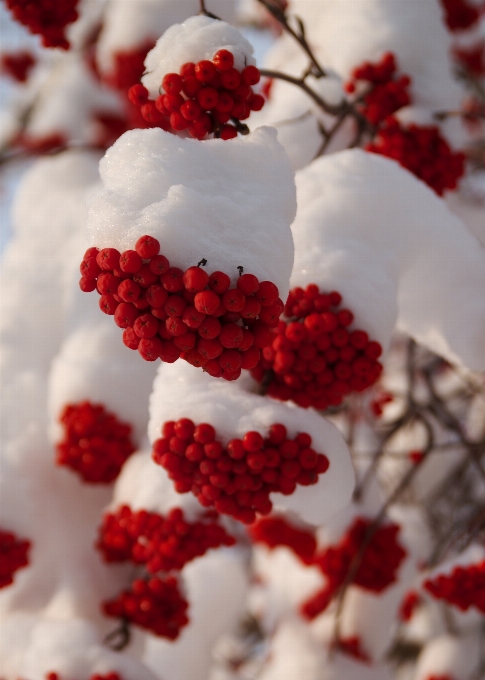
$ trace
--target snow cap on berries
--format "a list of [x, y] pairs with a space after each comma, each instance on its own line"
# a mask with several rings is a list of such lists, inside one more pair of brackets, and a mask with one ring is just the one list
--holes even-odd
[[[385, 348], [395, 324], [425, 346], [453, 363], [463, 364], [474, 370], [482, 370], [484, 364], [485, 306], [481, 292], [485, 283], [485, 253], [475, 238], [434, 192], [395, 162], [357, 149], [351, 149], [318, 159], [296, 174], [299, 211], [292, 226], [296, 256], [291, 282], [292, 287], [313, 283], [328, 290], [338, 290], [353, 313], [358, 327], [365, 330]], [[433, 283], [429, 280], [433, 270]]]
[[188, 62], [196, 63], [203, 60], [211, 60], [216, 52], [221, 49], [226, 49], [234, 55], [234, 68], [240, 71], [246, 66], [255, 64], [252, 46], [236, 28], [223, 21], [213, 19], [206, 16], [193, 16], [182, 23], [171, 26], [157, 42], [156, 46], [148, 53], [145, 62], [146, 75], [142, 77], [142, 84], [148, 89], [150, 97], [155, 100], [158, 96], [160, 86], [165, 75], [169, 73], [178, 73], [181, 66]]
[[162, 425], [166, 422], [186, 418], [191, 419], [195, 424], [208, 423], [215, 429], [217, 441], [226, 446], [231, 439], [243, 437], [247, 432], [257, 432], [264, 438], [268, 436], [272, 424], [281, 423], [286, 427], [289, 439], [293, 439], [299, 433], [307, 433], [311, 437], [314, 450], [326, 456], [329, 462], [328, 470], [318, 476], [318, 482], [310, 486], [298, 486], [290, 496], [274, 492], [269, 495], [275, 510], [294, 511], [305, 521], [312, 524], [320, 524], [348, 503], [354, 486], [354, 474], [347, 447], [341, 435], [333, 425], [310, 409], [305, 410], [290, 404], [283, 404], [252, 393], [244, 389], [245, 378], [233, 383], [215, 380], [208, 375], [184, 363], [162, 365], [155, 380], [150, 406], [149, 439], [153, 442], [159, 438]]
[[160, 241], [160, 249], [172, 265], [184, 269], [206, 259], [208, 273], [218, 270], [225, 272], [235, 285], [239, 274], [238, 266], [262, 280], [270, 280], [277, 286], [282, 300], [286, 299], [293, 258], [293, 245], [290, 226], [296, 211], [294, 179], [286, 154], [277, 141], [275, 131], [270, 128], [260, 128], [245, 137], [234, 139], [229, 143], [216, 139], [203, 142], [177, 137], [160, 129], [132, 130], [121, 137], [109, 150], [99, 165], [104, 187], [91, 200], [88, 219], [90, 243], [101, 248], [111, 247], [120, 250], [133, 249], [139, 237], [148, 234]]

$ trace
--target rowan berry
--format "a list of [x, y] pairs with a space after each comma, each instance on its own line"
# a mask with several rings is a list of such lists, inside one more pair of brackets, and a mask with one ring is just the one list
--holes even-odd
[[220, 304], [220, 298], [215, 292], [211, 291], [202, 291], [197, 293], [194, 299], [194, 305], [197, 310], [202, 313], [209, 315], [216, 311]]
[[153, 237], [148, 235], [144, 235], [138, 239], [135, 245], [135, 249], [139, 256], [144, 259], [148, 259], [152, 258], [158, 254], [160, 250], [160, 244], [158, 240]]

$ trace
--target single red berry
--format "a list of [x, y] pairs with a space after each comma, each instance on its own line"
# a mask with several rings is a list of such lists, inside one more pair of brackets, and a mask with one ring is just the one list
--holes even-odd
[[260, 301], [263, 307], [272, 305], [277, 301], [279, 297], [279, 293], [278, 289], [275, 284], [270, 281], [263, 281], [260, 282], [258, 291], [255, 294], [256, 298]]
[[244, 307], [246, 301], [246, 297], [240, 290], [236, 289], [231, 289], [224, 294], [222, 298], [222, 304], [224, 305], [225, 309], [231, 312], [240, 312]]
[[241, 352], [242, 360], [241, 368], [243, 369], [250, 370], [256, 367], [259, 362], [261, 357], [261, 353], [259, 349], [252, 347], [250, 349]]
[[241, 73], [234, 68], [231, 68], [221, 73], [221, 82], [224, 88], [230, 90], [234, 90], [240, 85], [241, 81]]
[[100, 274], [102, 270], [98, 264], [96, 259], [97, 255], [96, 256], [84, 258], [80, 266], [80, 272], [83, 277], [90, 278], [96, 278]]
[[202, 83], [208, 83], [216, 74], [216, 68], [213, 63], [207, 60], [202, 60], [197, 63], [194, 68], [195, 78]]
[[164, 76], [162, 83], [162, 88], [168, 93], [177, 94], [181, 91], [183, 82], [182, 78], [179, 74], [173, 73], [169, 73]]
[[265, 102], [264, 97], [258, 94], [254, 94], [249, 98], [248, 103], [249, 109], [252, 111], [260, 111], [263, 107]]
[[129, 349], [136, 350], [140, 342], [140, 338], [139, 338], [131, 327], [129, 327], [124, 330], [122, 337], [123, 342]]
[[143, 85], [139, 84], [135, 84], [129, 89], [128, 93], [128, 97], [131, 103], [139, 107], [146, 103], [148, 99], [149, 93], [147, 89]]
[[138, 351], [142, 358], [148, 361], [154, 361], [159, 358], [161, 353], [162, 347], [162, 343], [156, 336], [151, 338], [142, 338], [138, 346]]
[[222, 326], [218, 319], [208, 316], [207, 316], [198, 327], [198, 332], [201, 337], [207, 339], [211, 339], [215, 338], [220, 334]]
[[148, 235], [144, 235], [138, 239], [135, 245], [135, 249], [139, 256], [144, 259], [149, 259], [159, 254], [160, 248], [160, 244], [158, 240], [153, 237]]
[[242, 362], [242, 358], [240, 353], [236, 350], [232, 349], [225, 349], [221, 354], [219, 358], [219, 363], [224, 371], [233, 372], [237, 371], [241, 366]]
[[242, 81], [247, 85], [252, 86], [256, 84], [260, 81], [260, 74], [259, 70], [256, 66], [250, 65], [245, 67], [241, 73]]
[[162, 255], [157, 255], [152, 257], [149, 264], [149, 267], [152, 272], [158, 276], [160, 276], [166, 272], [167, 272], [170, 266], [168, 259]]
[[204, 314], [196, 310], [195, 306], [187, 306], [182, 315], [182, 319], [187, 326], [194, 329], [199, 327], [204, 320], [206, 318]]
[[175, 131], [183, 131], [188, 127], [189, 123], [183, 115], [179, 112], [174, 112], [170, 114], [170, 124]]
[[197, 293], [194, 299], [194, 305], [197, 310], [202, 313], [209, 315], [216, 311], [220, 304], [220, 298], [215, 292], [211, 291], [203, 291]]
[[233, 139], [237, 137], [237, 130], [234, 126], [230, 125], [224, 125], [221, 129], [220, 134], [220, 138], [223, 140], [228, 140]]
[[114, 269], [119, 266], [119, 261], [120, 255], [119, 251], [113, 248], [105, 248], [100, 250], [96, 258], [96, 262], [102, 270], [109, 271]]
[[183, 272], [181, 269], [174, 267], [170, 267], [165, 273], [161, 275], [160, 280], [164, 288], [168, 291], [172, 293], [180, 292], [184, 289], [183, 278]]
[[216, 271], [210, 275], [208, 284], [210, 289], [219, 295], [223, 295], [229, 289], [230, 283], [230, 278], [224, 272]]
[[145, 295], [147, 301], [152, 308], [162, 308], [167, 300], [168, 296], [168, 292], [161, 285], [157, 284], [153, 284], [147, 288]]
[[193, 77], [195, 74], [195, 64], [192, 62], [187, 62], [182, 65], [180, 69], [180, 74], [182, 78]]
[[191, 100], [187, 100], [182, 105], [180, 109], [180, 113], [186, 120], [191, 122], [197, 120], [202, 113], [202, 109], [198, 102]]
[[172, 113], [178, 113], [185, 100], [180, 94], [165, 94], [162, 99], [163, 105], [167, 111], [171, 114]]
[[212, 61], [218, 70], [222, 72], [226, 71], [232, 68], [234, 64], [234, 58], [233, 54], [229, 51], [225, 49], [221, 49], [215, 53]]
[[195, 97], [197, 93], [202, 87], [202, 83], [194, 76], [188, 76], [184, 79], [182, 87], [182, 91], [187, 97], [191, 98]]
[[91, 292], [95, 290], [97, 286], [97, 284], [96, 279], [82, 276], [79, 282], [79, 285], [80, 289], [84, 292]]
[[119, 260], [119, 266], [122, 271], [126, 273], [135, 273], [141, 268], [142, 264], [142, 259], [136, 251], [132, 250], [127, 250], [122, 253]]
[[[114, 316], [114, 321], [119, 327], [124, 329], [133, 326], [140, 313], [133, 305], [125, 302], [123, 302], [117, 306]], [[158, 323], [157, 326], [158, 329]]]
[[187, 290], [194, 292], [203, 291], [208, 284], [209, 280], [209, 276], [204, 269], [200, 267], [194, 266], [189, 268], [184, 272], [183, 277], [183, 282]]
[[218, 94], [217, 90], [212, 87], [203, 87], [198, 91], [197, 96], [197, 101], [202, 108], [202, 109], [206, 111], [214, 109], [217, 105], [218, 101]]
[[117, 307], [119, 303], [116, 300], [112, 295], [106, 294], [108, 295], [102, 295], [99, 299], [99, 306], [102, 312], [108, 315], [114, 315], [116, 311]]
[[137, 335], [141, 338], [150, 338], [154, 337], [157, 333], [159, 326], [157, 319], [150, 314], [146, 314], [137, 317], [133, 325], [134, 330]]

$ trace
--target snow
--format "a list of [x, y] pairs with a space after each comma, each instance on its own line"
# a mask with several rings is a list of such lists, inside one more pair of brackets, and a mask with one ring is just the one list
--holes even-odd
[[91, 200], [88, 218], [88, 230], [91, 244], [100, 247], [114, 247], [122, 251], [133, 247], [140, 236], [150, 234], [161, 242], [161, 251], [170, 261], [171, 265], [184, 269], [206, 258], [208, 272], [223, 270], [235, 284], [238, 274], [237, 266], [242, 265], [246, 273], [253, 273], [261, 280], [271, 280], [277, 285], [282, 299], [286, 299], [293, 258], [293, 246], [290, 228], [296, 209], [294, 181], [289, 162], [272, 129], [262, 127], [247, 136], [227, 141], [216, 139], [204, 141], [180, 138], [158, 129], [134, 130], [125, 133], [107, 152], [99, 167], [104, 188]]
[[[181, 22], [198, 13], [200, 6], [198, 0], [138, 0], [134, 2], [128, 2], [124, 0], [114, 0], [107, 5], [104, 13], [103, 27], [98, 41], [96, 59], [102, 73], [108, 75], [114, 67], [114, 59], [117, 54], [134, 50], [150, 41], [154, 43], [170, 26]], [[232, 24], [235, 17], [236, 0], [211, 0], [210, 4], [211, 12]]]
[[95, 79], [82, 56], [76, 52], [61, 56], [48, 72], [41, 86], [26, 127], [26, 132], [29, 138], [38, 139], [57, 133], [63, 134], [69, 142], [91, 144], [96, 142], [96, 130], [94, 116], [100, 113], [123, 117], [121, 103], [116, 94], [102, 88]]
[[190, 418], [196, 423], [209, 422], [216, 430], [218, 439], [224, 446], [233, 437], [242, 437], [247, 431], [257, 431], [266, 437], [270, 426], [275, 423], [283, 423], [287, 428], [289, 437], [294, 438], [298, 432], [307, 432], [313, 438], [312, 446], [318, 453], [325, 453], [330, 462], [329, 471], [319, 476], [318, 484], [307, 487], [298, 487], [292, 495], [270, 494], [276, 511], [293, 511], [309, 524], [320, 524], [348, 503], [354, 486], [354, 475], [347, 447], [341, 435], [334, 426], [311, 409], [302, 409], [292, 404], [275, 401], [247, 391], [243, 379], [230, 383], [215, 380], [203, 372], [182, 361], [172, 365], [164, 364], [159, 368], [150, 402], [149, 438], [151, 442], [160, 437], [160, 428], [164, 422], [185, 417]]
[[344, 80], [348, 79], [353, 69], [364, 61], [378, 61], [387, 50], [396, 54], [399, 71], [411, 75], [413, 100], [419, 105], [428, 108], [453, 108], [460, 100], [463, 93], [452, 76], [449, 54], [451, 39], [442, 20], [442, 11], [439, 0], [423, 0], [411, 3], [407, 0], [331, 0], [319, 3], [309, 0], [291, 0], [292, 13], [301, 17], [305, 22], [310, 43], [319, 45], [318, 54], [323, 65], [334, 69]]
[[194, 561], [184, 568], [183, 575], [187, 598], [190, 604], [189, 613], [190, 623], [183, 629], [179, 638], [173, 643], [147, 634], [145, 650], [143, 657], [144, 663], [157, 674], [163, 669], [164, 680], [200, 680], [206, 678], [212, 662], [211, 650], [217, 639], [223, 634], [234, 628], [243, 615], [248, 584], [248, 579], [241, 553], [233, 549], [220, 549], [210, 552], [202, 558]]
[[63, 344], [59, 353], [53, 362], [49, 379], [48, 406], [51, 422], [51, 431], [54, 441], [60, 439], [65, 432], [57, 422], [60, 414], [67, 404], [76, 404], [86, 399], [95, 404], [101, 404], [119, 419], [130, 424], [133, 428], [132, 438], [135, 444], [140, 444], [145, 436], [148, 419], [148, 400], [155, 374], [155, 366], [150, 362], [141, 362], [138, 354], [128, 349], [120, 340], [120, 330], [111, 319], [100, 316], [98, 311], [99, 323], [95, 325], [86, 324], [70, 335]]
[[96, 627], [86, 620], [77, 617], [67, 620], [29, 615], [18, 613], [2, 622], [2, 633], [0, 645], [0, 670], [5, 680], [13, 680], [21, 676], [32, 680], [44, 680], [48, 672], [57, 672], [61, 678], [87, 678], [96, 673], [103, 674], [116, 671], [126, 680], [153, 680], [162, 678], [159, 674], [153, 675], [147, 668], [127, 654], [122, 654], [112, 651], [102, 644], [102, 639]]
[[253, 49], [250, 44], [236, 28], [225, 22], [213, 19], [206, 16], [194, 16], [181, 23], [170, 27], [157, 42], [156, 46], [149, 52], [145, 60], [145, 74], [142, 79], [142, 83], [148, 90], [152, 99], [156, 99], [159, 94], [159, 89], [164, 76], [168, 73], [179, 73], [180, 68], [184, 63], [191, 62], [196, 63], [202, 60], [211, 60], [216, 52], [221, 49], [228, 49], [234, 55], [234, 68], [240, 71], [247, 65], [254, 65]]
[[484, 369], [485, 304], [481, 292], [485, 285], [485, 249], [435, 193], [394, 161], [353, 148], [318, 160], [296, 174], [299, 210], [292, 228], [295, 244], [295, 263], [290, 286], [315, 283], [325, 290], [338, 290], [343, 296], [343, 306], [349, 306], [355, 316], [354, 327], [365, 330], [386, 348], [395, 324], [420, 343], [452, 362], [477, 370]]
[[438, 676], [443, 675], [449, 676], [456, 680], [468, 680], [477, 669], [480, 661], [480, 646], [481, 642], [478, 634], [461, 637], [445, 634], [434, 639], [426, 645], [418, 658], [416, 670], [412, 680], [427, 680], [432, 675]]

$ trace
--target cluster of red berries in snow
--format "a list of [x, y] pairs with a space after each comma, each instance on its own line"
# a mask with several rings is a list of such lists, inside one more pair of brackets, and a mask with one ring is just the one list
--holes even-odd
[[201, 367], [212, 376], [232, 380], [239, 378], [242, 369], [254, 369], [260, 358], [260, 350], [270, 344], [284, 306], [278, 295], [278, 288], [270, 281], [260, 281], [253, 274], [243, 274], [238, 278], [236, 287], [232, 288], [229, 276], [219, 270], [209, 275], [201, 266], [193, 266], [184, 271], [176, 267], [171, 267], [167, 258], [160, 254], [160, 244], [154, 237], [144, 236], [139, 238], [134, 249], [121, 253], [113, 248], [88, 248], [80, 267], [82, 275], [80, 286], [85, 293], [96, 289], [100, 295], [99, 306], [104, 313], [114, 316], [115, 323], [123, 330], [123, 343], [131, 349], [137, 350], [145, 361], [161, 360], [170, 364], [181, 358], [196, 367]]
[[128, 506], [124, 505], [115, 513], [107, 513], [104, 517], [96, 546], [101, 552], [106, 562], [114, 562], [131, 561], [136, 564], [143, 564], [148, 572], [154, 575], [161, 571], [181, 570], [188, 562], [203, 555], [210, 549], [222, 546], [231, 546], [235, 544], [235, 539], [227, 533], [214, 517], [209, 516], [196, 522], [188, 522], [184, 517], [183, 511], [178, 508], [171, 510], [166, 517], [162, 515], [144, 510], [134, 511]]
[[119, 421], [117, 417], [108, 411], [101, 405], [85, 401], [78, 404], [67, 405], [63, 410], [60, 416], [60, 421], [64, 429], [64, 438], [57, 445], [56, 449], [57, 453], [56, 460], [57, 464], [66, 466], [77, 472], [84, 481], [91, 483], [109, 483], [115, 480], [127, 458], [134, 452], [135, 448], [131, 439], [132, 428], [129, 424]]
[[436, 126], [421, 126], [414, 124], [404, 126], [395, 118], [390, 116], [379, 129], [373, 141], [365, 147], [367, 151], [373, 152], [395, 160], [427, 184], [439, 195], [443, 195], [444, 191], [455, 189], [465, 170], [465, 154], [453, 151]]
[[372, 521], [358, 517], [354, 522], [338, 545], [327, 548], [315, 556], [314, 565], [318, 567], [327, 578], [327, 584], [302, 606], [302, 614], [309, 619], [313, 619], [326, 609], [335, 594], [346, 579], [352, 564], [365, 542], [367, 546], [364, 551], [355, 574], [351, 582], [355, 585], [372, 592], [380, 593], [396, 581], [396, 572], [407, 553], [398, 542], [399, 525], [393, 524], [388, 524], [377, 529], [370, 539], [368, 543], [366, 537]]
[[[123, 680], [122, 676], [121, 676], [116, 672], [109, 672], [105, 674], [100, 674], [96, 673], [90, 676], [89, 680]], [[54, 672], [46, 673], [45, 680], [65, 680], [58, 673]]]
[[396, 78], [396, 72], [397, 68], [395, 58], [392, 53], [385, 53], [380, 62], [375, 64], [367, 62], [353, 70], [351, 79], [346, 85], [346, 92], [354, 93], [359, 82], [366, 83], [367, 91], [357, 100], [356, 108], [371, 124], [376, 126], [383, 122], [386, 118], [401, 108], [410, 104], [411, 100], [408, 90], [411, 80], [406, 74]]
[[456, 31], [468, 29], [477, 22], [480, 16], [480, 9], [475, 5], [464, 0], [441, 0], [441, 3], [445, 12], [445, 21], [448, 27], [452, 31]]
[[316, 484], [320, 474], [325, 473], [329, 466], [328, 457], [311, 449], [312, 439], [307, 433], [299, 433], [293, 440], [288, 438], [286, 427], [281, 424], [272, 424], [266, 439], [256, 431], [247, 432], [241, 439], [231, 439], [225, 447], [216, 438], [216, 430], [209, 424], [204, 423], [196, 426], [190, 419], [183, 418], [176, 421], [166, 422], [162, 427], [162, 437], [154, 442], [152, 455], [155, 462], [165, 468], [178, 493], [192, 492], [204, 507], [214, 507], [219, 513], [228, 515], [246, 524], [254, 523], [257, 513], [267, 515], [272, 511], [272, 503], [268, 495], [274, 491], [291, 496], [298, 484], [305, 486]]
[[473, 606], [485, 613], [485, 559], [482, 562], [465, 566], [456, 566], [449, 575], [440, 574], [432, 579], [425, 580], [424, 586], [435, 598], [442, 599], [464, 611]]
[[30, 72], [36, 63], [35, 57], [29, 51], [20, 51], [22, 52], [10, 53], [4, 53], [1, 55], [0, 66], [0, 70], [11, 77], [15, 80], [22, 83], [27, 81]]
[[250, 536], [253, 542], [258, 543], [262, 543], [271, 549], [281, 546], [289, 547], [301, 560], [304, 564], [311, 565], [313, 561], [317, 545], [315, 537], [313, 533], [307, 530], [298, 528], [289, 523], [284, 517], [272, 517], [268, 518], [261, 518], [252, 525], [248, 530]]
[[174, 640], [179, 636], [181, 630], [189, 621], [187, 614], [188, 603], [181, 594], [178, 580], [172, 576], [166, 577], [153, 577], [147, 580], [141, 579], [135, 579], [129, 588], [121, 593], [117, 598], [103, 603], [103, 611], [107, 616], [122, 619], [150, 631], [158, 636]]
[[284, 311], [287, 321], [280, 321], [271, 345], [263, 350], [261, 361], [251, 373], [256, 380], [267, 385], [267, 395], [282, 400], [292, 400], [300, 406], [306, 408], [311, 406], [320, 410], [339, 405], [347, 394], [353, 391], [363, 391], [375, 382], [383, 369], [378, 359], [382, 352], [381, 344], [370, 340], [366, 331], [350, 329], [354, 316], [348, 309], [339, 309], [343, 298], [338, 292], [320, 293], [318, 286], [311, 284], [304, 289], [296, 288], [291, 290]]
[[180, 592], [177, 580], [172, 576], [167, 579], [166, 572], [179, 571], [190, 561], [205, 554], [209, 549], [234, 545], [235, 541], [217, 521], [214, 513], [208, 513], [197, 522], [187, 522], [181, 509], [175, 508], [165, 516], [143, 510], [133, 512], [129, 506], [123, 506], [115, 513], [107, 513], [104, 517], [96, 545], [106, 562], [131, 562], [136, 565], [143, 565], [149, 576], [149, 580], [138, 579], [133, 582], [129, 590], [123, 592], [113, 600], [103, 603], [103, 611], [109, 616], [120, 618], [150, 630], [160, 636], [175, 639], [188, 620], [186, 613], [188, 606]]
[[182, 65], [179, 73], [169, 73], [164, 76], [160, 89], [160, 94], [156, 100], [150, 100], [148, 90], [141, 84], [134, 85], [129, 91], [130, 102], [140, 107], [142, 116], [148, 123], [157, 125], [168, 131], [177, 132], [187, 130], [192, 137], [201, 140], [212, 134], [226, 140], [236, 137], [238, 130], [242, 130], [241, 122], [249, 118], [251, 111], [260, 111], [264, 104], [264, 98], [251, 89], [260, 81], [260, 73], [256, 66], [248, 65], [240, 71], [234, 67], [234, 56], [229, 50], [221, 49], [215, 53], [212, 60], [203, 60], [196, 63], [189, 62]]
[[13, 577], [15, 572], [19, 569], [29, 564], [28, 553], [31, 543], [27, 540], [20, 539], [12, 532], [0, 530], [0, 588], [6, 587], [13, 583]]
[[27, 27], [31, 33], [42, 35], [42, 42], [45, 47], [57, 47], [68, 50], [69, 44], [65, 35], [66, 26], [78, 19], [77, 5], [79, 0], [35, 0], [6, 0], [6, 4], [17, 21]]
[[436, 676], [438, 675], [431, 675], [433, 676], [429, 676], [424, 680], [454, 680], [454, 677], [447, 675], [442, 675]]

